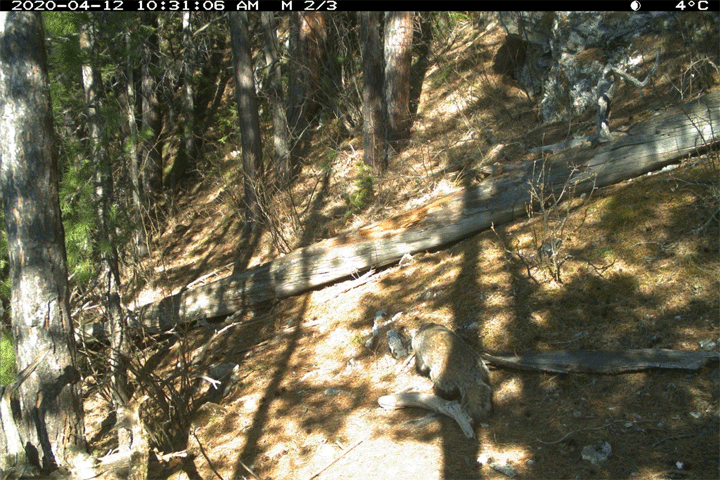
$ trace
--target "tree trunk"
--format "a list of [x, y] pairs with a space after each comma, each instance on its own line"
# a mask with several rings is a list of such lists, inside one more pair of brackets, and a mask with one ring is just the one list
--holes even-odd
[[384, 99], [385, 103], [387, 140], [390, 147], [396, 151], [401, 149], [403, 141], [409, 137], [411, 121], [409, 104], [410, 100], [410, 88], [413, 32], [413, 12], [386, 12], [385, 24], [384, 53], [385, 60], [384, 83]]
[[306, 101], [305, 120], [308, 121], [318, 113], [320, 106], [317, 102], [318, 98], [318, 91], [321, 85], [320, 79], [323, 71], [327, 37], [324, 12], [308, 11], [300, 14], [300, 48], [303, 61], [302, 69], [303, 75], [303, 95]]
[[160, 104], [157, 93], [157, 82], [153, 69], [157, 65], [158, 51], [158, 39], [156, 31], [158, 27], [158, 19], [155, 13], [142, 16], [143, 21], [152, 32], [144, 41], [142, 48], [141, 83], [142, 107], [142, 134], [145, 160], [142, 171], [143, 189], [145, 196], [145, 203], [148, 208], [153, 209], [162, 189], [163, 164], [162, 159], [162, 146], [160, 141], [161, 119]]
[[232, 12], [228, 17], [230, 28], [234, 65], [236, 98], [238, 109], [241, 137], [244, 177], [245, 224], [244, 233], [248, 234], [260, 219], [261, 213], [258, 198], [258, 185], [262, 172], [262, 151], [259, 122], [251, 55], [247, 18], [247, 12]]
[[288, 118], [294, 143], [298, 143], [307, 127], [309, 118], [317, 112], [316, 96], [323, 62], [322, 57], [325, 50], [325, 43], [327, 38], [324, 17], [322, 12], [292, 12], [290, 19], [290, 66]]
[[[105, 123], [100, 113], [103, 101], [100, 95], [102, 88], [101, 76], [95, 65], [95, 34], [96, 30], [95, 17], [91, 16], [89, 22], [80, 27], [79, 44], [86, 62], [82, 66], [82, 77], [88, 114], [87, 123], [89, 132], [91, 148], [90, 156], [94, 165], [94, 187], [96, 209], [98, 224], [98, 231], [94, 240], [101, 260], [99, 270], [103, 280], [101, 286], [104, 291], [107, 320], [111, 331], [109, 361], [111, 372], [111, 394], [115, 408], [121, 408], [128, 400], [125, 359], [128, 353], [128, 344], [126, 340], [126, 324], [120, 301], [120, 280], [118, 254], [113, 233], [114, 229], [110, 217], [110, 212], [113, 202], [113, 187], [112, 168], [107, 152], [107, 145], [105, 133]], [[129, 435], [121, 435], [121, 446], [128, 446]]]
[[289, 47], [288, 110], [288, 120], [293, 144], [296, 145], [299, 141], [301, 134], [305, 130], [304, 120], [305, 102], [303, 86], [302, 67], [304, 61], [301, 55], [300, 42], [300, 34], [301, 12], [290, 12], [289, 23], [289, 37], [288, 41]]
[[261, 15], [264, 37], [264, 43], [266, 63], [269, 67], [268, 80], [270, 95], [270, 102], [272, 110], [273, 128], [274, 165], [282, 185], [288, 185], [291, 177], [290, 150], [290, 137], [288, 127], [288, 122], [285, 109], [282, 82], [282, 74], [280, 66], [275, 21], [273, 12], [263, 11]]
[[143, 217], [143, 200], [141, 170], [139, 151], [138, 145], [139, 137], [135, 112], [136, 99], [134, 74], [132, 56], [132, 42], [129, 27], [126, 26], [125, 35], [127, 54], [127, 108], [126, 112], [128, 125], [129, 135], [125, 142], [125, 149], [128, 155], [128, 168], [130, 179], [132, 203], [132, 215], [134, 226], [134, 242], [139, 256], [144, 256], [148, 253]]
[[[262, 302], [298, 294], [320, 286], [341, 280], [372, 267], [378, 267], [397, 262], [404, 255], [441, 247], [491, 227], [527, 216], [527, 207], [533, 207], [528, 182], [538, 183], [543, 160], [504, 165], [487, 171], [491, 176], [475, 186], [465, 188], [423, 207], [344, 235], [324, 240], [261, 265], [209, 284], [182, 292], [145, 307], [140, 311], [140, 322], [148, 327], [162, 330], [173, 327], [178, 321], [185, 322], [225, 315]], [[701, 149], [716, 144], [720, 139], [716, 125], [720, 124], [720, 94], [714, 93], [631, 127], [629, 136], [592, 149], [578, 151], [548, 159], [544, 177], [545, 193], [558, 192], [566, 185], [573, 187], [576, 195], [638, 176], [676, 162]]]
[[58, 196], [57, 173], [47, 69], [40, 13], [2, 13], [0, 17], [0, 99], [2, 141], [0, 145], [1, 170], [0, 174], [6, 222], [12, 298], [12, 327], [19, 372], [32, 365], [39, 356], [48, 355], [18, 389], [18, 408], [13, 411], [24, 451], [8, 451], [1, 445], [3, 470], [23, 462], [48, 470], [71, 460], [85, 445], [82, 404], [72, 322], [69, 314], [66, 259]]
[[194, 93], [193, 80], [196, 52], [192, 38], [191, 12], [187, 11], [182, 13], [182, 44], [183, 59], [182, 72], [183, 92], [182, 97], [184, 120], [182, 124], [182, 145], [173, 163], [171, 170], [168, 175], [168, 183], [174, 187], [184, 178], [194, 159], [196, 147], [195, 136]]
[[371, 167], [375, 175], [381, 175], [387, 165], [383, 112], [382, 92], [383, 78], [383, 57], [378, 28], [378, 12], [361, 12], [361, 33], [363, 49], [362, 57], [363, 67], [363, 111], [364, 125], [363, 129], [364, 143], [364, 162]]
[[178, 174], [179, 179], [183, 177], [195, 156], [195, 131], [194, 98], [193, 78], [195, 61], [195, 56], [192, 38], [191, 12], [183, 12], [182, 29], [183, 27], [183, 54], [184, 58], [183, 73], [183, 107], [184, 113], [183, 136], [183, 156], [185, 163]]

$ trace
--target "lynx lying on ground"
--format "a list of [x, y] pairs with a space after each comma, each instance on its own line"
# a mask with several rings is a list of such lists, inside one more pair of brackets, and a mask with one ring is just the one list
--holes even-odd
[[489, 371], [480, 356], [455, 333], [441, 325], [430, 323], [422, 326], [413, 339], [412, 344], [416, 358], [416, 367], [419, 373], [429, 376], [433, 383], [435, 391], [441, 397], [450, 400], [460, 398], [461, 404], [476, 424], [492, 412], [492, 390], [490, 386]]

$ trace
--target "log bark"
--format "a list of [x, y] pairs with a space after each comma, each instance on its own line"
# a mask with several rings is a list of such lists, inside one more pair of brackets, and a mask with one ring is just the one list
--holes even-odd
[[370, 268], [382, 267], [398, 261], [406, 252], [411, 254], [447, 245], [484, 230], [526, 216], [531, 198], [527, 182], [544, 182], [545, 192], [560, 191], [567, 184], [574, 186], [576, 195], [632, 178], [677, 162], [688, 156], [717, 143], [720, 138], [716, 125], [720, 125], [720, 93], [714, 92], [683, 106], [674, 108], [632, 127], [628, 135], [593, 149], [571, 152], [548, 159], [542, 176], [543, 160], [503, 165], [501, 171], [474, 186], [463, 189], [423, 207], [374, 224], [356, 231], [321, 241], [266, 263], [206, 285], [183, 291], [140, 309], [137, 313], [137, 322], [150, 329], [167, 330], [177, 323], [222, 316], [265, 301], [296, 295], [317, 287], [344, 279]]
[[504, 355], [481, 354], [482, 359], [492, 365], [521, 370], [560, 373], [615, 374], [652, 369], [669, 369], [698, 370], [711, 361], [717, 362], [720, 358], [720, 353], [714, 352], [665, 350], [667, 349], [633, 349], [621, 351], [562, 351], [528, 352]]

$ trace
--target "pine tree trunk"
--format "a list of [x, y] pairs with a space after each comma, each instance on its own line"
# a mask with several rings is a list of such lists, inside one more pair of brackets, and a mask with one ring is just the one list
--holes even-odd
[[300, 42], [300, 36], [301, 12], [290, 12], [289, 25], [289, 48], [288, 111], [287, 115], [293, 144], [295, 145], [299, 142], [301, 135], [305, 128], [304, 117], [306, 99], [304, 98], [303, 79], [304, 60], [301, 53]]
[[2, 187], [7, 235], [12, 297], [12, 327], [19, 372], [34, 363], [39, 356], [47, 355], [19, 388], [15, 421], [25, 451], [3, 451], [1, 468], [8, 469], [8, 462], [26, 462], [44, 469], [52, 469], [67, 462], [85, 445], [82, 404], [72, 322], [69, 314], [66, 260], [63, 229], [60, 217], [57, 176], [48, 77], [40, 13], [1, 12], [0, 17], [0, 99], [2, 141], [0, 145], [1, 170], [0, 181]]
[[[105, 122], [99, 113], [102, 105], [102, 84], [100, 73], [95, 66], [95, 34], [96, 30], [95, 17], [91, 17], [88, 23], [80, 27], [80, 47], [86, 60], [82, 67], [82, 79], [88, 113], [87, 122], [91, 146], [90, 156], [94, 165], [94, 190], [98, 227], [95, 242], [100, 254], [101, 263], [99, 270], [103, 279], [101, 288], [104, 290], [106, 311], [111, 333], [111, 344], [109, 357], [111, 372], [111, 394], [115, 408], [120, 408], [126, 404], [128, 400], [125, 359], [128, 352], [125, 317], [122, 311], [119, 292], [120, 288], [119, 262], [110, 214], [113, 198], [113, 185], [112, 170], [107, 152], [107, 143], [105, 139]], [[129, 434], [120, 434], [121, 446], [129, 446]]]
[[290, 19], [290, 65], [288, 118], [294, 143], [298, 143], [307, 127], [309, 119], [317, 112], [316, 92], [319, 87], [319, 82], [322, 66], [322, 59], [325, 49], [325, 44], [327, 37], [325, 26], [325, 20], [322, 12], [292, 12]]
[[259, 119], [254, 80], [247, 19], [247, 14], [243, 12], [232, 12], [228, 18], [230, 29], [233, 55], [235, 78], [235, 87], [240, 127], [244, 175], [244, 199], [246, 211], [244, 233], [248, 234], [259, 220], [261, 215], [257, 189], [262, 172], [262, 149], [259, 124]]
[[279, 59], [275, 21], [273, 12], [263, 11], [261, 15], [265, 43], [264, 41], [266, 62], [269, 67], [268, 79], [273, 122], [273, 140], [275, 169], [283, 185], [288, 185], [291, 175], [290, 152], [290, 139], [288, 127], [288, 122], [285, 109], [282, 82], [282, 76]]
[[410, 88], [413, 30], [413, 12], [387, 12], [385, 22], [384, 53], [385, 61], [384, 84], [384, 98], [385, 102], [387, 139], [389, 145], [396, 151], [400, 150], [403, 141], [408, 138], [411, 123], [409, 103], [410, 99]]
[[183, 105], [185, 121], [183, 128], [183, 138], [185, 165], [181, 172], [180, 178], [184, 175], [193, 159], [195, 155], [195, 126], [193, 77], [195, 62], [195, 49], [193, 48], [192, 35], [191, 12], [183, 12], [183, 48], [184, 54], [183, 77], [184, 92], [183, 97]]
[[126, 150], [128, 154], [128, 168], [130, 179], [132, 203], [132, 215], [134, 226], [134, 242], [139, 256], [145, 256], [148, 252], [143, 219], [143, 211], [141, 175], [141, 170], [138, 145], [139, 138], [138, 134], [135, 111], [136, 98], [134, 73], [133, 68], [130, 30], [126, 26], [125, 37], [126, 47], [128, 52], [127, 65], [127, 108], [126, 112], [128, 125], [129, 135], [126, 141]]
[[196, 50], [193, 43], [192, 34], [191, 12], [187, 11], [182, 13], [182, 47], [183, 57], [182, 74], [183, 90], [182, 99], [184, 119], [182, 125], [182, 146], [175, 158], [168, 176], [168, 183], [174, 187], [186, 176], [195, 156], [195, 115], [193, 79], [195, 67]]
[[152, 67], [157, 64], [158, 38], [155, 31], [158, 27], [156, 14], [151, 14], [144, 17], [144, 22], [153, 31], [144, 42], [142, 49], [141, 82], [142, 108], [142, 132], [145, 160], [142, 171], [142, 175], [146, 206], [152, 209], [162, 189], [162, 176], [163, 172], [162, 153], [162, 146], [160, 140], [161, 121], [160, 104], [157, 93], [157, 83]]
[[386, 157], [382, 94], [383, 76], [383, 57], [378, 28], [378, 12], [361, 12], [361, 33], [363, 49], [362, 55], [364, 84], [363, 89], [363, 109], [364, 125], [363, 129], [364, 141], [364, 160], [367, 165], [371, 166], [375, 175], [381, 175], [387, 165]]

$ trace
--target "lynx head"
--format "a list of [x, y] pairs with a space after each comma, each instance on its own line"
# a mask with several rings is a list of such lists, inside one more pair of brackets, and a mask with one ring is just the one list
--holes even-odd
[[492, 390], [490, 386], [484, 383], [479, 383], [474, 385], [470, 386], [465, 389], [465, 393], [462, 398], [462, 405], [473, 419], [475, 424], [478, 424], [480, 420], [489, 416], [492, 412]]

